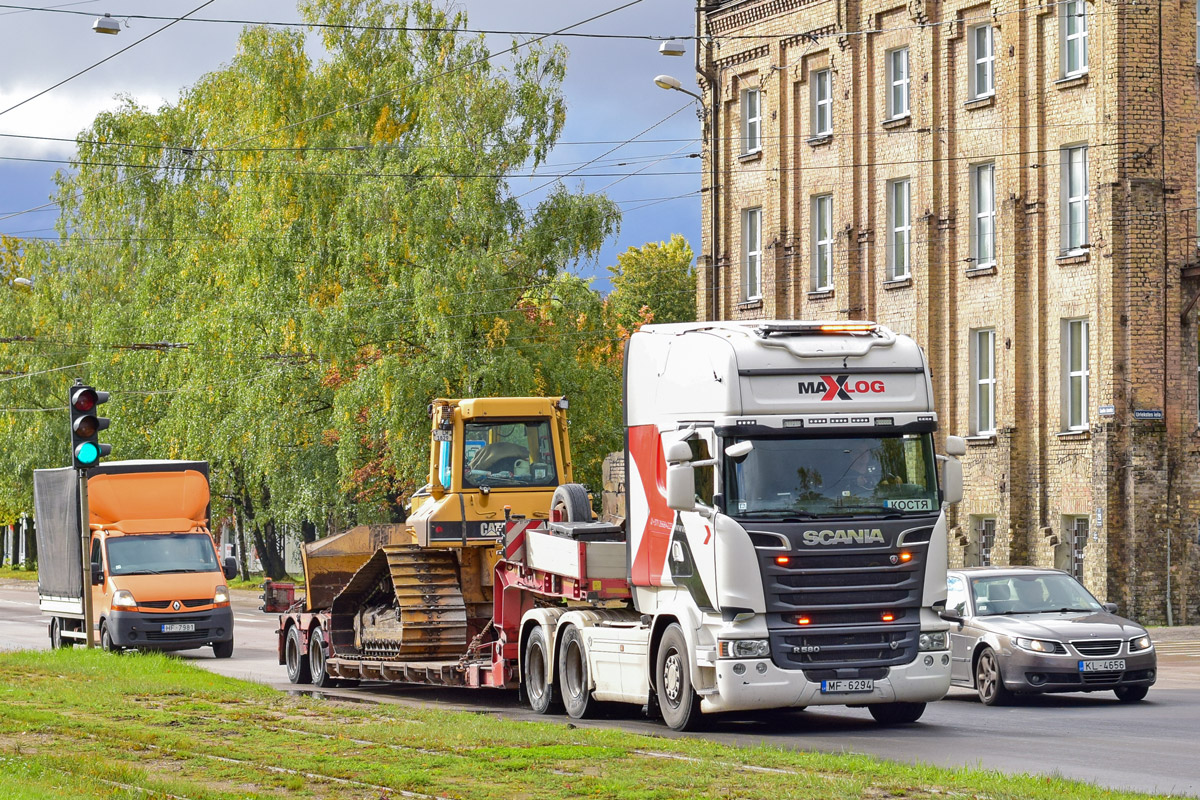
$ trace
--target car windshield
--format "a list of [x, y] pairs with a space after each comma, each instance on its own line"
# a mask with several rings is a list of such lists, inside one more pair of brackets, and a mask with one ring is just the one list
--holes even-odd
[[932, 512], [938, 510], [938, 495], [931, 434], [926, 433], [838, 438], [737, 438], [727, 444], [748, 441], [754, 445], [748, 456], [725, 459], [727, 510], [733, 517], [766, 519], [807, 518], [823, 516], [874, 516]]
[[464, 469], [463, 483], [465, 487], [557, 486], [554, 452], [549, 419], [511, 421], [467, 421], [464, 425]]
[[111, 575], [125, 575], [210, 572], [219, 570], [212, 539], [205, 533], [177, 533], [168, 534], [129, 535], [109, 538], [106, 544], [109, 568]]
[[1102, 610], [1102, 605], [1074, 578], [1064, 573], [1045, 573], [973, 578], [970, 582], [977, 615], [1027, 614], [1053, 612], [1094, 612]]

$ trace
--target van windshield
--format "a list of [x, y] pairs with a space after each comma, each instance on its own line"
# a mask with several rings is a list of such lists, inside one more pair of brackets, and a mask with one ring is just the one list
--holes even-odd
[[212, 539], [205, 533], [177, 533], [171, 534], [129, 535], [107, 539], [106, 543], [109, 571], [113, 575], [125, 575], [210, 572], [219, 570]]
[[728, 514], [735, 517], [765, 519], [808, 518], [820, 516], [886, 516], [937, 512], [939, 504], [932, 437], [929, 433], [874, 436], [814, 438], [790, 438], [748, 437], [755, 447], [745, 458], [725, 459]]

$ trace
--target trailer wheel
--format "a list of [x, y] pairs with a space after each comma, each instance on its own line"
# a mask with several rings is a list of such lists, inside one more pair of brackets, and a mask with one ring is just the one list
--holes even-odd
[[327, 658], [326, 644], [323, 637], [323, 631], [318, 627], [313, 629], [309, 639], [308, 663], [312, 684], [322, 688], [329, 688], [335, 684], [335, 680], [329, 675], [326, 664]]
[[538, 714], [549, 714], [559, 704], [554, 692], [554, 684], [549, 680], [552, 661], [543, 628], [539, 625], [532, 630], [526, 644], [522, 666], [524, 687], [531, 709]]
[[294, 624], [288, 631], [285, 641], [284, 651], [286, 667], [289, 681], [294, 684], [306, 684], [311, 683], [311, 674], [308, 660], [303, 652], [299, 627]]
[[666, 630], [660, 643], [656, 660], [656, 688], [659, 706], [664, 720], [671, 729], [678, 731], [697, 730], [702, 726], [703, 716], [700, 709], [700, 699], [691, 682], [690, 661], [682, 628], [674, 622]]
[[569, 626], [564, 634], [559, 655], [559, 685], [564, 706], [569, 716], [576, 719], [586, 718], [594, 709], [595, 704], [591, 695], [586, 652], [581, 634], [576, 626]]
[[556, 489], [552, 497], [551, 510], [551, 521], [569, 522], [586, 521], [591, 521], [591, 508], [586, 488], [580, 484], [563, 484]]

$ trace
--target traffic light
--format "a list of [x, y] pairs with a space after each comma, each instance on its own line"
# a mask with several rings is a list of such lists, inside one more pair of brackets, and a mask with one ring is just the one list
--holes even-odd
[[98, 443], [98, 433], [109, 427], [110, 419], [97, 416], [97, 407], [109, 400], [109, 393], [97, 390], [92, 387], [83, 385], [77, 380], [76, 384], [70, 389], [69, 400], [71, 423], [72, 458], [75, 469], [88, 469], [96, 466], [102, 456], [107, 456], [111, 451], [111, 445]]

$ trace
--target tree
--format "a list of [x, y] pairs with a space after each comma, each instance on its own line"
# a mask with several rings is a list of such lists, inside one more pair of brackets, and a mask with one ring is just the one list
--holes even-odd
[[674, 234], [668, 242], [650, 242], [639, 248], [632, 247], [617, 256], [618, 266], [609, 267], [613, 289], [608, 299], [608, 312], [611, 323], [626, 330], [633, 330], [641, 324], [652, 322], [663, 323], [696, 320], [696, 289], [693, 251], [683, 235]]

